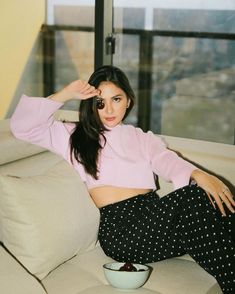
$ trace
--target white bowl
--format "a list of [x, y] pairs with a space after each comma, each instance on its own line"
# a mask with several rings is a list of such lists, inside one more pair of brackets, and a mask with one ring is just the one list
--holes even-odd
[[119, 271], [120, 267], [124, 265], [124, 263], [118, 262], [110, 262], [112, 263], [107, 263], [103, 265], [104, 273], [106, 278], [110, 285], [111, 285], [116, 288], [123, 289], [136, 289], [144, 285], [148, 278], [150, 274], [150, 267], [148, 266], [134, 263], [132, 264], [136, 267], [137, 271]]

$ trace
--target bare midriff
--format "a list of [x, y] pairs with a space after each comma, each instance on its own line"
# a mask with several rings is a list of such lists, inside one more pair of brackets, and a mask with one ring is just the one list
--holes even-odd
[[98, 208], [127, 199], [135, 196], [140, 194], [144, 194], [149, 192], [153, 190], [151, 189], [144, 189], [119, 187], [107, 186], [103, 186], [99, 187], [96, 187], [89, 190], [89, 193], [95, 204]]

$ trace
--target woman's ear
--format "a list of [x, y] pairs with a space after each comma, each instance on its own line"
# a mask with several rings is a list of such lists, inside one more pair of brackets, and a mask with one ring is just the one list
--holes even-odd
[[127, 107], [125, 108], [129, 108], [131, 100], [129, 98], [127, 102]]

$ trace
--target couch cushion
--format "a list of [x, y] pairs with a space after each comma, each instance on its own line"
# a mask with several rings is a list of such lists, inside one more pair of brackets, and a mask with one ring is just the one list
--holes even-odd
[[[153, 293], [176, 294], [222, 294], [222, 293], [215, 279], [201, 268], [197, 263], [189, 260], [184, 260], [177, 258], [173, 258], [149, 264], [153, 269], [147, 282], [144, 287], [136, 291], [137, 292], [127, 291], [126, 293], [139, 293], [143, 289], [157, 291]], [[88, 293], [106, 293], [106, 291], [101, 292], [101, 286], [108, 284], [103, 271], [103, 264], [112, 261], [112, 259], [106, 256], [100, 247], [98, 247], [93, 250], [84, 253], [71, 259], [63, 265], [56, 269], [43, 280], [42, 282], [49, 294], [73, 294]], [[125, 293], [122, 289], [122, 291], [116, 290], [118, 294]]]
[[49, 151], [48, 151], [41, 153], [25, 158], [2, 165], [0, 165], [0, 175], [8, 175], [22, 177], [34, 176], [43, 174], [52, 167], [59, 162], [60, 162], [64, 159], [62, 157], [56, 154]]
[[44, 277], [53, 269], [79, 252], [82, 252], [94, 247], [96, 242], [99, 222], [99, 214], [98, 210], [94, 205], [84, 185], [81, 181], [79, 176], [68, 163], [62, 161], [42, 175], [21, 178], [10, 176], [0, 176], [0, 215], [2, 219], [2, 235], [3, 242], [8, 249], [29, 271], [40, 279]]
[[15, 294], [13, 293], [22, 294], [46, 294], [46, 292], [41, 284], [31, 275], [13, 258], [11, 256], [1, 245], [0, 248], [0, 293], [5, 294]]

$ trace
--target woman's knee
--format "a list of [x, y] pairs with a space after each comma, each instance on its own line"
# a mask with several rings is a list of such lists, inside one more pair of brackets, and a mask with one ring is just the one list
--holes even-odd
[[182, 188], [183, 197], [183, 201], [182, 205], [188, 210], [188, 209], [197, 210], [202, 212], [206, 210], [208, 212], [214, 210], [212, 205], [208, 197], [206, 192], [200, 187], [196, 185], [190, 185]]

